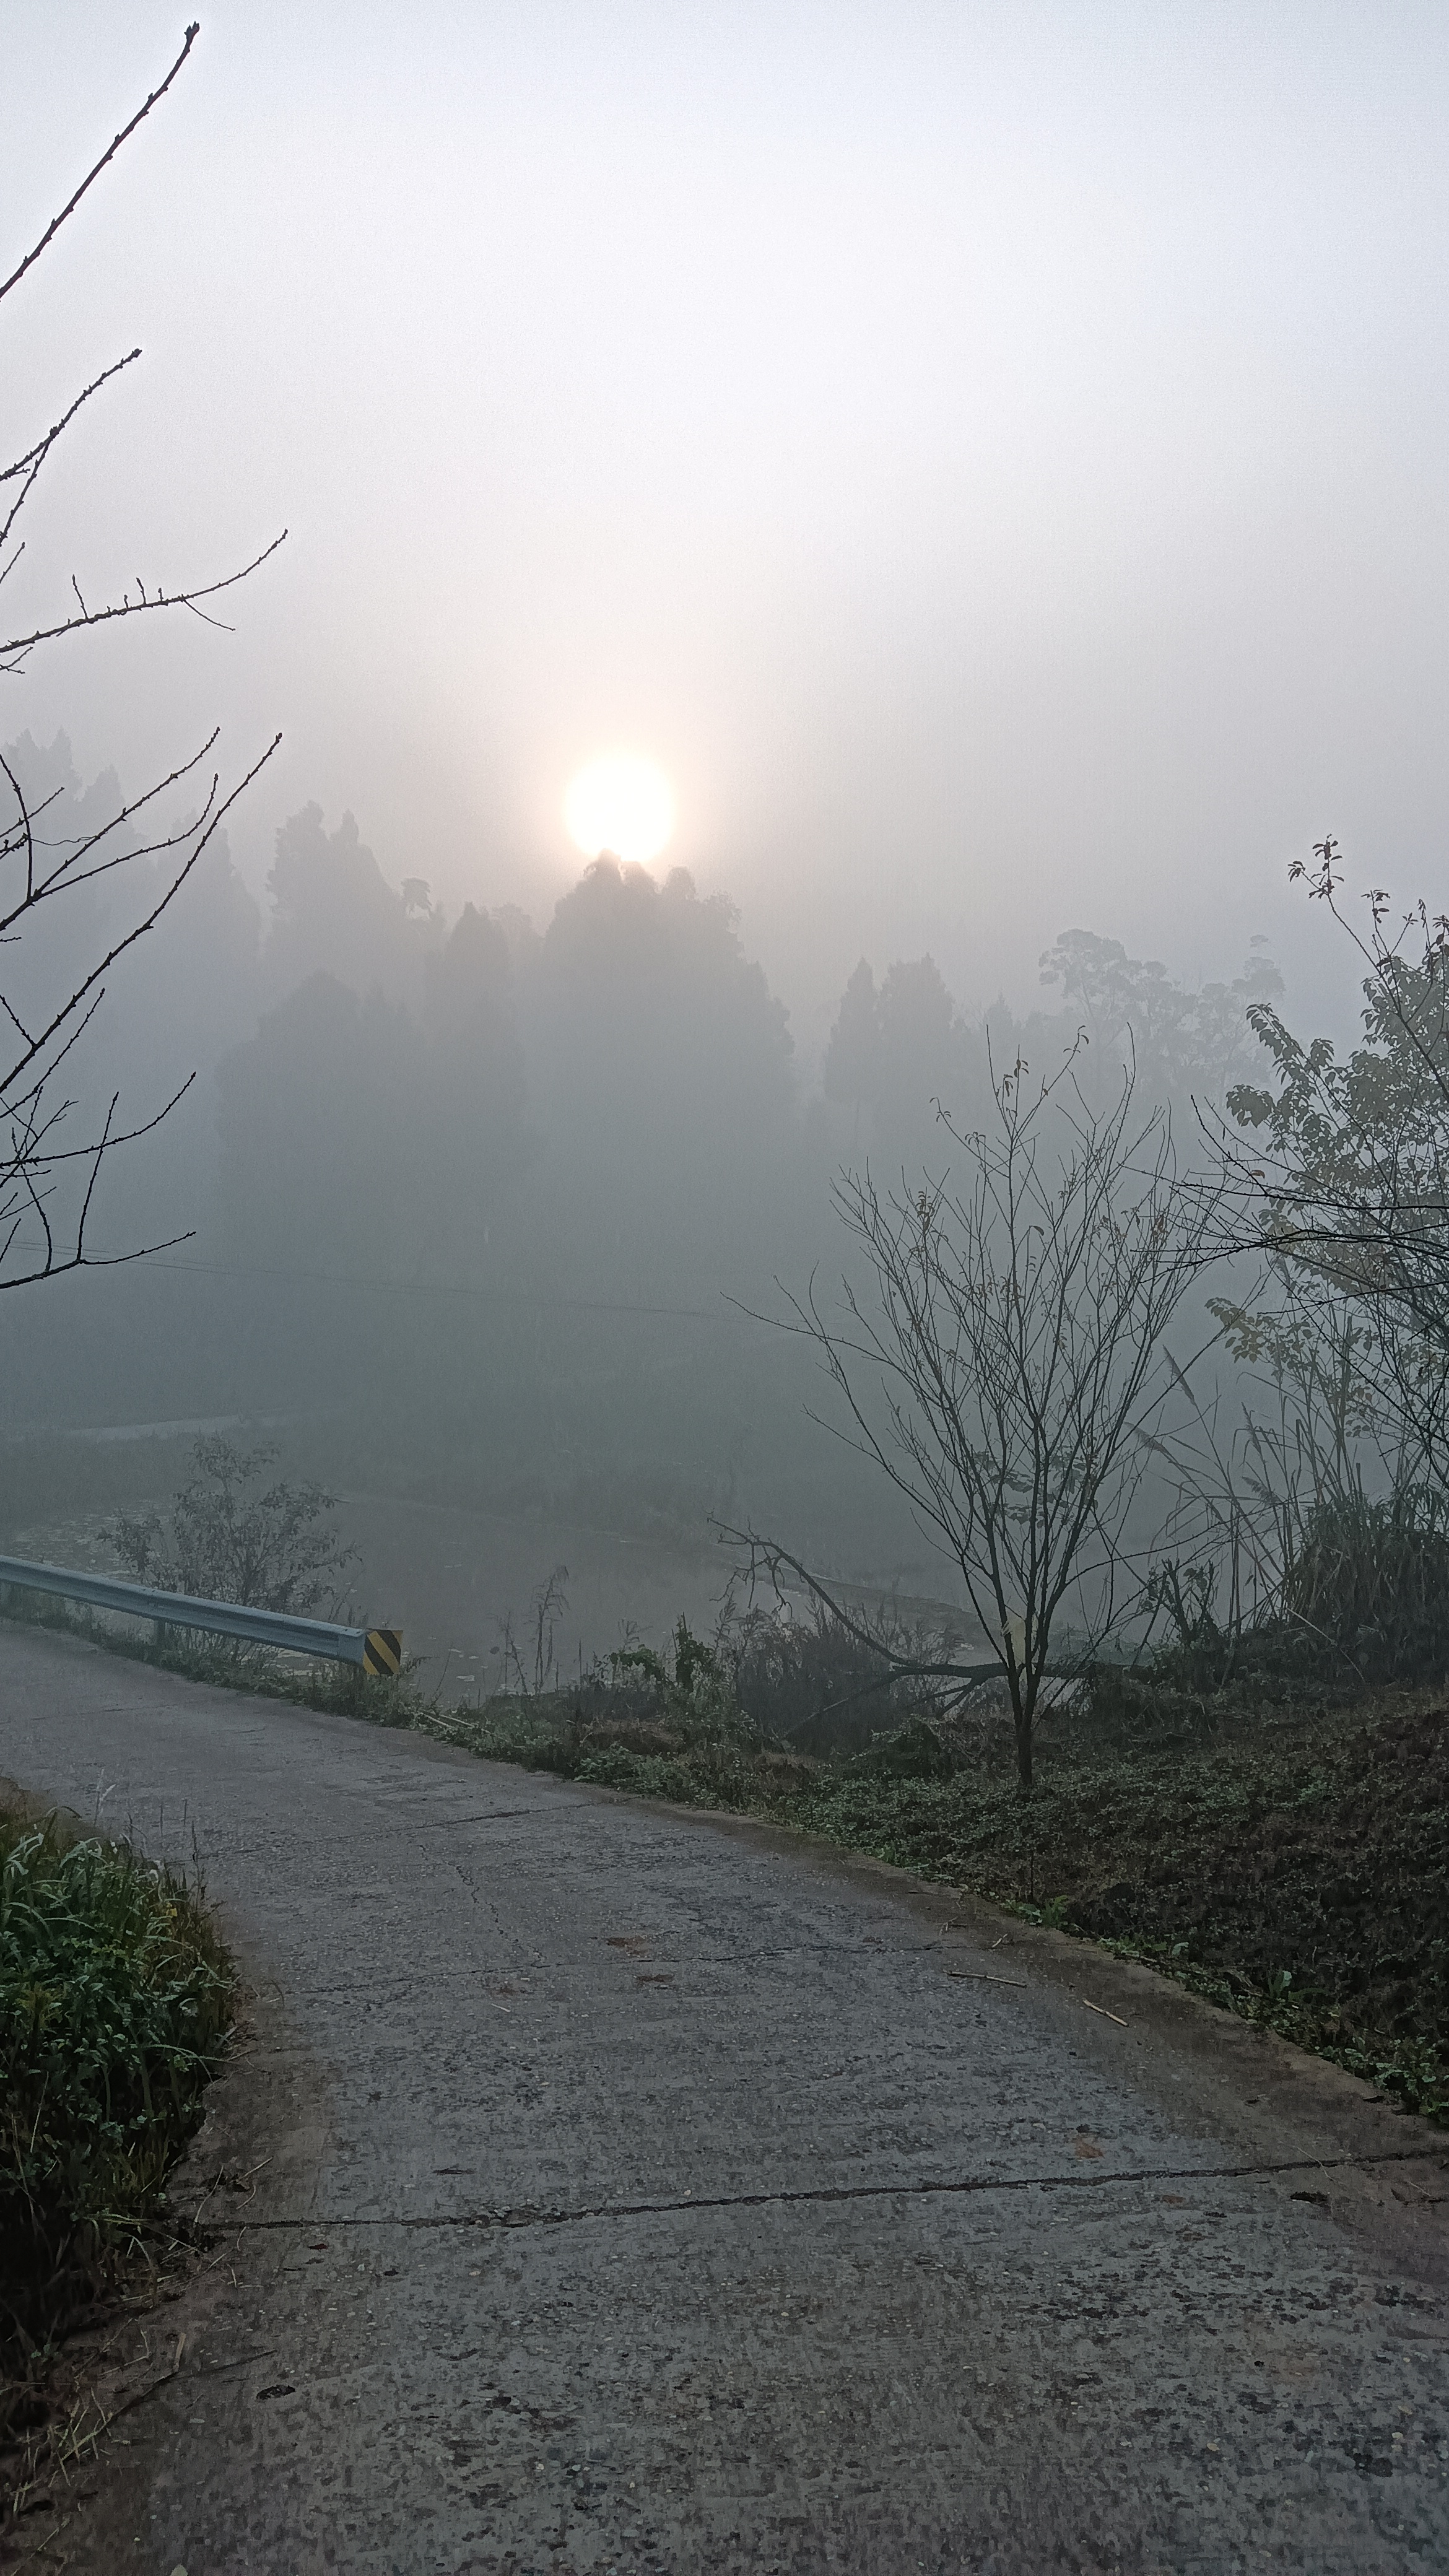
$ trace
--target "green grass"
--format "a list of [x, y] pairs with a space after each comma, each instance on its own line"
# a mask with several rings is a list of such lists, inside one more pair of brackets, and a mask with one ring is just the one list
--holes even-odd
[[96, 1839], [54, 1817], [37, 1822], [20, 1805], [0, 1805], [0, 2440], [27, 2421], [55, 2339], [145, 2242], [168, 2169], [200, 2120], [203, 2093], [224, 2052], [232, 2021], [235, 1974], [197, 1883], [121, 1844]]

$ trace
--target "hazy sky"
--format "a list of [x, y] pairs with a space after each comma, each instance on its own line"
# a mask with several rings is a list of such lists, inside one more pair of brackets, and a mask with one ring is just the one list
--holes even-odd
[[[590, 754], [621, 744], [659, 760], [679, 793], [676, 856], [731, 892], [803, 1035], [856, 958], [933, 950], [963, 999], [1031, 990], [1037, 952], [1069, 923], [1105, 930], [1191, 974], [1234, 968], [1255, 929], [1288, 941], [1287, 860], [1332, 828], [1366, 879], [1443, 898], [1449, 13], [1440, 5], [909, 5], [705, 3], [395, 7], [205, 0], [194, 62], [30, 282], [4, 305], [0, 425], [13, 453], [97, 366], [140, 340], [146, 360], [74, 433], [38, 501], [13, 609], [79, 570], [85, 588], [226, 567], [287, 522], [286, 555], [238, 599], [234, 639], [195, 626], [64, 647], [7, 692], [4, 731], [70, 729], [83, 770], [115, 759], [129, 785], [221, 716], [238, 761], [280, 724], [285, 752], [235, 838], [258, 879], [276, 820], [307, 798], [354, 811], [390, 874], [543, 912], [577, 864], [560, 821], [564, 786]], [[185, 9], [11, 0], [0, 12], [7, 117], [0, 241], [8, 268], [174, 54]]]

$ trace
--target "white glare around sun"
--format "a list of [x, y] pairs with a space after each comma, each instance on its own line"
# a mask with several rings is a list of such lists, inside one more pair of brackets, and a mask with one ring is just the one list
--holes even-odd
[[607, 850], [626, 862], [649, 863], [665, 847], [673, 832], [676, 816], [675, 797], [669, 781], [653, 763], [633, 755], [613, 754], [594, 759], [572, 780], [563, 804], [568, 831], [579, 849], [592, 860]]

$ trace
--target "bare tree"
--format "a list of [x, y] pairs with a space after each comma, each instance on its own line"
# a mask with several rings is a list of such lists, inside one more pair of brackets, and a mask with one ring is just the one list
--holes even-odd
[[[19, 1286], [79, 1268], [138, 1258], [149, 1246], [101, 1256], [87, 1248], [86, 1229], [99, 1172], [111, 1152], [158, 1127], [187, 1084], [151, 1115], [127, 1125], [114, 1095], [98, 1126], [78, 1140], [67, 1122], [77, 1105], [63, 1088], [74, 1072], [77, 1048], [100, 1006], [108, 971], [165, 913], [236, 800], [278, 746], [279, 735], [230, 791], [206, 768], [219, 736], [215, 731], [199, 750], [80, 839], [47, 836], [48, 801], [32, 808], [11, 765], [0, 757], [0, 946], [18, 947], [48, 907], [55, 913], [82, 887], [145, 859], [159, 862], [161, 892], [152, 878], [136, 919], [94, 960], [35, 997], [7, 977], [0, 1001], [0, 1289]], [[0, 638], [0, 678], [16, 679], [38, 649], [64, 637], [164, 611], [184, 610], [213, 625], [222, 624], [211, 605], [268, 559], [285, 539], [285, 530], [250, 562], [223, 576], [175, 587], [138, 580], [117, 598], [91, 606], [73, 573], [69, 603]], [[57, 444], [82, 409], [140, 357], [136, 348], [98, 374], [24, 454], [0, 469], [0, 587], [11, 579], [25, 554], [20, 519]], [[192, 23], [171, 70], [106, 149], [31, 250], [0, 284], [1, 301], [26, 279], [97, 179], [169, 89], [189, 57], [199, 28]], [[180, 829], [156, 819], [160, 801], [185, 782], [202, 786], [200, 813]]]
[[[1083, 1671], [1115, 1624], [1129, 1515], [1150, 1458], [1142, 1433], [1167, 1390], [1161, 1336], [1201, 1263], [1214, 1222], [1217, 1187], [1179, 1177], [1166, 1113], [1136, 1116], [1130, 1068], [1112, 1107], [1094, 1110], [1080, 1087], [1076, 1049], [1058, 1074], [1028, 1092], [1022, 1062], [994, 1085], [993, 1132], [960, 1134], [942, 1114], [965, 1173], [882, 1197], [868, 1172], [843, 1174], [834, 1199], [873, 1284], [867, 1300], [846, 1280], [838, 1309], [825, 1313], [812, 1287], [784, 1327], [813, 1341], [844, 1406], [843, 1438], [884, 1472], [931, 1540], [955, 1561], [979, 1626], [1002, 1647], [989, 1665], [892, 1659], [967, 1692], [987, 1676], [1004, 1674], [1013, 1716], [1020, 1785], [1032, 1788], [1034, 1729], [1046, 1679]], [[847, 1625], [851, 1614], [778, 1545], [754, 1537], [755, 1556], [792, 1567]], [[1053, 1651], [1069, 1603], [1074, 1616], [1069, 1652]]]

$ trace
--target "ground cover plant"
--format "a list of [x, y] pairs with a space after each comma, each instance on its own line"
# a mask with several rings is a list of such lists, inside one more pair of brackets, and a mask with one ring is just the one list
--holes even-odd
[[[703, 1647], [680, 1623], [673, 1654], [615, 1657], [575, 1689], [445, 1709], [437, 1700], [415, 1722], [478, 1753], [633, 1794], [751, 1814], [880, 1859], [1147, 1963], [1219, 2005], [1334, 2060], [1430, 2118], [1449, 2121], [1449, 1700], [1443, 1686], [1369, 1690], [1341, 1664], [1315, 1672], [1298, 1629], [1265, 1634], [1232, 1674], [1198, 1672], [1180, 1647], [1167, 1650], [1137, 1674], [1108, 1666], [1042, 1723], [1035, 1790], [1021, 1795], [1009, 1711], [989, 1705], [964, 1718], [904, 1696], [886, 1668], [863, 1695], [859, 1651], [817, 1626], [769, 1648], [747, 1627]], [[816, 1749], [803, 1753], [784, 1728], [791, 1675], [797, 1728]], [[767, 1727], [750, 1709], [757, 1688], [773, 1719]]]
[[32, 1802], [0, 1783], [0, 2448], [43, 2413], [45, 2377], [58, 2340], [117, 2285], [155, 2237], [164, 2177], [200, 2119], [204, 2091], [224, 2052], [232, 2025], [236, 1977], [197, 1880], [56, 1815], [36, 1818]]
[[800, 1828], [985, 1896], [1158, 1968], [1202, 1995], [1349, 2068], [1422, 2113], [1449, 2120], [1449, 1754], [1444, 1703], [1406, 1694], [1346, 1711], [1283, 1714], [1233, 1738], [1189, 1745], [1102, 1746], [1088, 1732], [1043, 1762], [1037, 1795], [1028, 1806], [998, 1774], [959, 1773], [947, 1780], [870, 1775], [818, 1779], [796, 1799], [777, 1803]]

